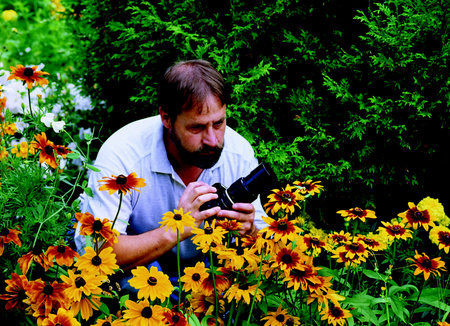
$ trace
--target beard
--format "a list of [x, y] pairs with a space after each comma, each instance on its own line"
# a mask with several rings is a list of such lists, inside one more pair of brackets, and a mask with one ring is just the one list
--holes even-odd
[[182, 144], [179, 138], [172, 129], [169, 133], [170, 138], [176, 146], [181, 158], [183, 162], [197, 167], [203, 169], [208, 169], [215, 165], [219, 159], [221, 155], [223, 148], [223, 144], [213, 147], [204, 144], [198, 149], [194, 151], [190, 151], [185, 148]]

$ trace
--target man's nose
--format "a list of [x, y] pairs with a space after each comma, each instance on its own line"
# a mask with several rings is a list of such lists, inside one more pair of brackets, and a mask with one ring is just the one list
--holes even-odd
[[203, 144], [207, 145], [211, 147], [216, 147], [218, 144], [218, 140], [215, 132], [213, 127], [210, 127], [206, 128], [203, 134], [203, 140], [202, 138]]

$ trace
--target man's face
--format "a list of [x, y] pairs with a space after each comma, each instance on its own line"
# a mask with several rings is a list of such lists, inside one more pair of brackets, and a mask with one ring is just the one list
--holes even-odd
[[226, 124], [226, 106], [221, 104], [215, 97], [211, 96], [204, 104], [201, 114], [195, 109], [184, 111], [177, 116], [174, 122], [171, 122], [168, 129], [170, 138], [177, 148], [180, 158], [183, 162], [205, 169], [212, 167], [219, 159], [224, 145], [224, 136]]

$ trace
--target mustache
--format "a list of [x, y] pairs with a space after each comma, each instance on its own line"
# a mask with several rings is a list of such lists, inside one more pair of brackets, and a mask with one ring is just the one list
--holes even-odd
[[209, 154], [213, 153], [216, 154], [221, 152], [223, 148], [223, 146], [217, 146], [213, 147], [208, 145], [203, 145], [202, 147], [195, 151], [196, 153], [201, 154]]

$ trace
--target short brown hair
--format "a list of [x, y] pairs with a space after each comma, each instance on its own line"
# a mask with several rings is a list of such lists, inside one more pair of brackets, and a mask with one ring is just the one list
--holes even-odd
[[213, 95], [219, 99], [224, 106], [228, 101], [228, 93], [222, 76], [208, 61], [202, 60], [190, 60], [188, 61], [180, 61], [167, 69], [161, 82], [159, 90], [159, 105], [163, 111], [170, 115], [170, 119], [175, 119], [178, 114], [185, 110], [196, 108], [201, 111], [204, 103], [209, 95]]

